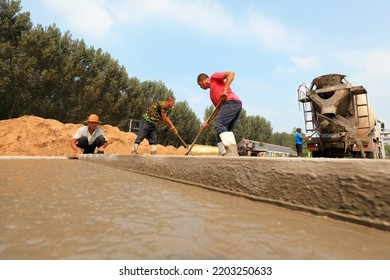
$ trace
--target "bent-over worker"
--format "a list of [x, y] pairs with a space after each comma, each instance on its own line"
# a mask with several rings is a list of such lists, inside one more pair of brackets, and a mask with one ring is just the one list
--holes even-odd
[[[216, 121], [215, 129], [216, 129], [218, 136], [218, 149], [219, 155], [232, 156], [238, 156], [237, 145], [234, 135], [232, 131], [241, 111], [242, 103], [240, 99], [232, 90], [230, 86], [235, 77], [235, 73], [231, 71], [226, 72], [219, 72], [213, 73], [210, 78], [207, 74], [202, 73], [198, 75], [197, 82], [200, 87], [205, 90], [210, 89], [210, 99], [215, 107], [222, 98], [223, 100]], [[208, 125], [206, 120], [203, 125], [205, 128]]]
[[173, 107], [175, 103], [175, 98], [172, 96], [168, 96], [165, 101], [158, 101], [151, 105], [146, 111], [141, 120], [138, 134], [135, 140], [133, 148], [131, 154], [133, 155], [137, 154], [137, 151], [140, 144], [146, 137], [148, 141], [150, 146], [150, 155], [157, 155], [157, 149], [158, 139], [157, 130], [156, 126], [158, 122], [163, 121], [169, 126], [172, 133], [177, 134], [177, 130], [167, 115], [167, 111]]

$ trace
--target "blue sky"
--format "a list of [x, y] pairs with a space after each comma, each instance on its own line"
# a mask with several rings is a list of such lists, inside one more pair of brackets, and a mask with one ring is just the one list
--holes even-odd
[[270, 121], [274, 132], [291, 132], [294, 127], [304, 127], [303, 113], [297, 102], [297, 88], [302, 83], [310, 84], [313, 78], [330, 73], [345, 74], [348, 81], [354, 86], [362, 85], [368, 90], [368, 99], [378, 119], [386, 123], [386, 128], [390, 129], [390, 36], [389, 21], [390, 1], [382, 0], [329, 1], [304, 0], [300, 1], [262, 0], [223, 1], [219, 0], [69, 0], [65, 1], [51, 0], [21, 0], [22, 11], [29, 11], [33, 24], [47, 26], [54, 24], [63, 32], [70, 31], [73, 39], [83, 39], [87, 45], [107, 52], [125, 68], [130, 77], [136, 76], [141, 80], [161, 81], [173, 91], [178, 101], [186, 100], [199, 119], [203, 119], [204, 111], [211, 103], [207, 91], [200, 89], [196, 82], [197, 75], [202, 72], [209, 74], [221, 71], [234, 71], [236, 75], [231, 87], [242, 100], [247, 115], [259, 115]]

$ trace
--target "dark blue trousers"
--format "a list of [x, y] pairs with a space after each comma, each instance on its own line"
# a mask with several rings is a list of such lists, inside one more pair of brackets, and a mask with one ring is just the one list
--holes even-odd
[[105, 142], [105, 138], [101, 135], [100, 137], [99, 135], [91, 145], [89, 145], [88, 140], [87, 136], [86, 138], [85, 136], [78, 139], [76, 144], [78, 148], [84, 149], [83, 154], [93, 154], [95, 151], [96, 147], [101, 147]]
[[158, 143], [157, 134], [157, 130], [156, 126], [153, 125], [148, 122], [143, 118], [141, 120], [138, 134], [134, 143], [139, 144], [140, 144], [146, 137], [150, 145], [157, 145]]
[[219, 135], [220, 134], [224, 132], [230, 131], [234, 128], [234, 124], [235, 124], [240, 114], [242, 107], [242, 103], [241, 101], [233, 100], [228, 100], [223, 102], [219, 113], [216, 120], [215, 128], [217, 132], [218, 136], [219, 142], [221, 141]]

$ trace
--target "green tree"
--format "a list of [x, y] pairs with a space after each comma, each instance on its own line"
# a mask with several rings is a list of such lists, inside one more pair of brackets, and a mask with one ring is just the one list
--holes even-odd
[[[272, 128], [270, 122], [264, 118], [260, 116], [247, 116], [245, 109], [242, 109], [239, 117], [235, 124], [233, 131], [237, 142], [244, 138], [256, 141], [265, 142], [269, 139], [272, 134]], [[204, 130], [199, 138], [199, 144], [210, 145], [216, 146], [218, 142], [218, 137], [217, 133], [215, 129], [215, 118], [210, 124], [208, 128]], [[210, 116], [214, 109], [212, 105], [205, 109], [204, 118], [205, 120]]]
[[[175, 126], [178, 131], [178, 133], [187, 145], [190, 145], [198, 132], [199, 121], [196, 115], [190, 108], [187, 101], [180, 101], [176, 102], [169, 115], [169, 117]], [[166, 124], [162, 122], [159, 126], [159, 132], [160, 144], [165, 145], [171, 145], [176, 147], [183, 146], [182, 142], [180, 141], [178, 137], [171, 132], [169, 128]]]
[[385, 156], [389, 157], [390, 155], [390, 144], [386, 144], [385, 146], [384, 144]]
[[124, 67], [120, 66], [117, 61], [113, 60], [108, 53], [103, 53], [101, 49], [95, 50], [90, 47], [91, 56], [91, 60], [86, 62], [88, 64], [83, 73], [86, 77], [86, 81], [83, 88], [84, 100], [85, 103], [81, 104], [84, 114], [95, 113], [102, 116], [102, 121], [116, 126], [120, 121], [120, 117], [119, 112], [112, 110], [117, 104], [122, 97], [123, 91], [127, 89], [129, 85], [129, 80]]
[[[249, 125], [249, 123], [246, 111], [245, 109], [242, 109], [239, 117], [235, 125], [233, 130], [237, 143], [243, 139], [243, 138], [250, 139], [249, 137], [250, 137], [249, 133], [251, 133], [251, 128]], [[256, 139], [252, 139], [250, 140], [254, 140]]]
[[281, 133], [277, 132], [272, 134], [269, 140], [269, 143], [282, 146], [290, 147], [294, 149], [295, 149], [295, 135], [293, 132], [289, 133], [283, 132]]
[[19, 95], [25, 102], [19, 102], [15, 115], [31, 114], [47, 118], [52, 118], [63, 121], [67, 112], [67, 103], [70, 87], [68, 73], [66, 69], [69, 54], [72, 50], [70, 48], [71, 42], [70, 35], [63, 37], [59, 29], [52, 25], [46, 29], [39, 25], [31, 31], [23, 34], [20, 39], [20, 52], [23, 53], [23, 59], [19, 59], [19, 65], [24, 71], [19, 74], [19, 78], [24, 81], [23, 90]]
[[20, 52], [19, 41], [23, 33], [31, 31], [32, 23], [30, 19], [30, 13], [27, 12], [21, 13], [20, 1], [0, 0], [0, 119], [6, 119], [12, 117], [17, 103], [23, 101], [23, 99], [19, 100], [18, 99], [19, 94], [24, 92], [24, 80], [19, 77], [23, 75], [24, 69], [20, 66], [19, 61], [23, 57], [23, 53]]
[[125, 86], [120, 90], [120, 96], [118, 100], [112, 109], [113, 121], [118, 127], [120, 129], [124, 131], [129, 131], [130, 127], [129, 126], [129, 119], [135, 119], [139, 120], [142, 116], [142, 112], [144, 112], [140, 110], [145, 108], [137, 104], [137, 100], [138, 100], [141, 93], [137, 91], [140, 83], [139, 79], [135, 77], [128, 79]]
[[158, 101], [163, 100], [168, 96], [174, 96], [172, 91], [168, 89], [162, 81], [142, 81], [131, 93], [131, 102], [130, 104], [132, 113], [134, 118], [140, 119], [147, 109], [153, 103]]
[[236, 141], [238, 142], [243, 138], [261, 142], [267, 142], [272, 134], [272, 127], [270, 122], [264, 118], [258, 115], [254, 116], [247, 116], [246, 112], [243, 108], [242, 111], [233, 131], [235, 132]]
[[[98, 114], [103, 122], [127, 131], [130, 119], [141, 119], [145, 111], [153, 102], [164, 99], [174, 93], [166, 87], [162, 81], [141, 81], [135, 77], [129, 78], [124, 67], [111, 57], [109, 53], [105, 53], [99, 48], [88, 47], [83, 40], [73, 40], [69, 31], [62, 34], [55, 24], [45, 27], [38, 25], [33, 29], [29, 12], [21, 12], [20, 1], [0, 0], [0, 119], [14, 118], [27, 114], [56, 119], [64, 123], [69, 122], [78, 123], [83, 122], [91, 112]], [[238, 142], [243, 138], [294, 147], [293, 135], [285, 134], [272, 134], [271, 122], [260, 116], [247, 116], [246, 111], [243, 109], [233, 131]], [[177, 102], [170, 114], [171, 118], [185, 142], [190, 145], [202, 127], [202, 123], [185, 102]], [[214, 120], [202, 133], [198, 144], [217, 145], [218, 139]], [[161, 124], [158, 128], [161, 136], [160, 143], [178, 146], [182, 143], [168, 129], [166, 125]], [[205, 120], [214, 111], [214, 107], [210, 106], [205, 109]]]
[[[205, 145], [216, 146], [218, 142], [218, 136], [215, 127], [215, 122], [216, 118], [214, 118], [210, 123], [209, 121], [209, 126], [203, 130], [196, 144], [201, 144]], [[214, 112], [215, 108], [213, 105], [211, 105], [205, 109], [204, 114], [204, 119], [200, 122], [198, 124], [198, 134], [201, 129], [202, 129], [204, 121], [208, 119], [213, 112]]]

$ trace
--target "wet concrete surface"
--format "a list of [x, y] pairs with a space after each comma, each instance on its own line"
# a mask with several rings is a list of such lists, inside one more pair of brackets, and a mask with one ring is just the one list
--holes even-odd
[[135, 156], [110, 154], [108, 155], [83, 155], [80, 159], [158, 177], [202, 187], [273, 204], [295, 210], [299, 210], [366, 225], [390, 231], [390, 161], [382, 160], [354, 159], [302, 158], [256, 157], [180, 156]]
[[2, 158], [0, 162], [0, 259], [280, 259], [390, 259], [390, 232], [303, 212], [292, 210], [190, 185], [157, 178], [81, 160], [68, 160], [60, 158], [29, 158], [24, 159]]

